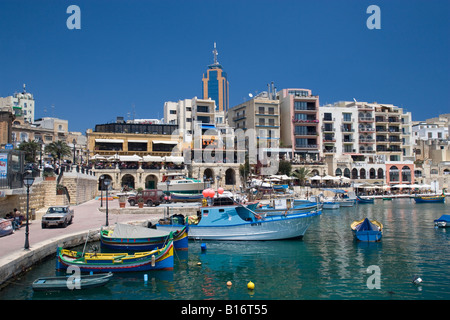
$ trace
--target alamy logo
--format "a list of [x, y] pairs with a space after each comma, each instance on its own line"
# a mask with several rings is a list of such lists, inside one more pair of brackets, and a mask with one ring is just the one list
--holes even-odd
[[371, 30], [376, 29], [381, 29], [381, 11], [379, 6], [375, 5], [371, 5], [367, 8], [366, 13], [372, 15], [367, 18], [366, 24], [367, 28]]
[[75, 5], [71, 5], [67, 8], [66, 13], [71, 14], [67, 19], [66, 24], [67, 28], [70, 30], [77, 29], [81, 29], [81, 11], [79, 6]]
[[366, 273], [371, 273], [371, 275], [367, 280], [366, 284], [368, 289], [381, 289], [381, 271], [379, 266], [375, 265], [372, 265], [367, 268]]

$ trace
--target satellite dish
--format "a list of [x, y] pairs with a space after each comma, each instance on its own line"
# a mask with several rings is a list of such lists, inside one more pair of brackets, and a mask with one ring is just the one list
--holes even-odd
[[253, 95], [254, 94], [250, 93], [248, 94], [251, 99], [253, 96]]

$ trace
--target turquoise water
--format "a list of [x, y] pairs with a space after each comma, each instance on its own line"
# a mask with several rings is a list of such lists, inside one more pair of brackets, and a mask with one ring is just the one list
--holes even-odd
[[[130, 299], [183, 300], [245, 300], [249, 299], [274, 300], [319, 299], [328, 300], [347, 299], [396, 300], [431, 299], [435, 300], [450, 299], [450, 229], [435, 228], [433, 220], [449, 212], [450, 204], [416, 204], [411, 199], [398, 199], [391, 201], [376, 200], [374, 204], [367, 204], [336, 210], [325, 210], [321, 216], [317, 217], [309, 228], [303, 240], [255, 242], [206, 242], [207, 252], [201, 252], [201, 242], [190, 241], [188, 251], [175, 253], [175, 267], [173, 271], [144, 272], [115, 274], [112, 280], [104, 287], [80, 291], [67, 292], [37, 293], [32, 291], [31, 284], [37, 277], [55, 275], [55, 259], [51, 257], [0, 291], [0, 299], [34, 300], [39, 299], [126, 300]], [[384, 224], [383, 240], [378, 243], [356, 243], [349, 225], [354, 221], [365, 217], [380, 221]], [[412, 283], [414, 275], [424, 280], [419, 286]], [[252, 292], [246, 288], [250, 280], [256, 285]], [[366, 271], [369, 267], [379, 270], [379, 274]], [[148, 281], [144, 282], [144, 274], [148, 274]], [[232, 281], [232, 286], [227, 288], [227, 281]]]

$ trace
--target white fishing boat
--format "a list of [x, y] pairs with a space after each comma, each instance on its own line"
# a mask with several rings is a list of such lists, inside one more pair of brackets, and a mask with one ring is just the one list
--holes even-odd
[[180, 194], [180, 193], [187, 194], [196, 194], [201, 193], [204, 188], [204, 183], [200, 180], [189, 178], [183, 173], [172, 173], [164, 175], [162, 181], [157, 184], [157, 189], [164, 191], [166, 193], [172, 193], [172, 192]]
[[[314, 218], [322, 213], [321, 211], [314, 210], [309, 212], [266, 216], [266, 217], [254, 211], [258, 203], [253, 203], [245, 205], [236, 204], [232, 199], [222, 198], [214, 198], [214, 205], [201, 207], [199, 218], [195, 215], [195, 219], [188, 219], [190, 222], [188, 230], [189, 238], [193, 239], [208, 240], [277, 240], [297, 238], [302, 238]], [[168, 224], [164, 224], [158, 223], [155, 228], [174, 230], [181, 227], [180, 225]]]

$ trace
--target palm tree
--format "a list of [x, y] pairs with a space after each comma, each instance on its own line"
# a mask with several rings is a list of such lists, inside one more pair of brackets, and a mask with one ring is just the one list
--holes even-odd
[[299, 180], [301, 186], [304, 186], [308, 178], [309, 177], [311, 176], [311, 172], [308, 168], [304, 167], [300, 167], [300, 168], [294, 171], [292, 175]]
[[61, 163], [61, 159], [65, 156], [70, 156], [72, 153], [71, 148], [63, 141], [57, 141], [49, 144], [45, 146], [45, 152], [47, 153], [51, 153], [53, 158], [59, 160]]
[[25, 159], [27, 163], [35, 163], [37, 154], [41, 147], [40, 144], [35, 141], [29, 140], [28, 142], [24, 141], [20, 143], [18, 149], [25, 152]]

